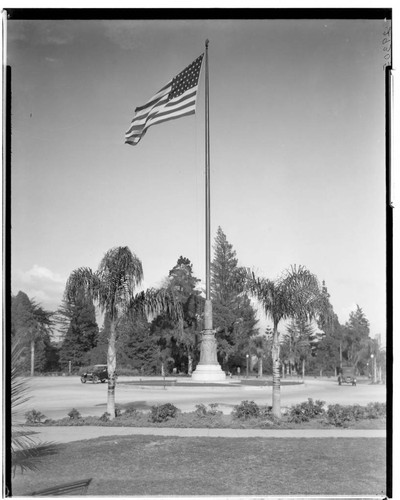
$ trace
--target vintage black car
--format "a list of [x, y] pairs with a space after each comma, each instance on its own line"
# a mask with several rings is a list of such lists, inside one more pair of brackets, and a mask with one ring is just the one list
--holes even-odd
[[355, 371], [353, 367], [343, 367], [340, 372], [338, 378], [338, 383], [339, 385], [346, 384], [352, 384], [350, 385], [356, 386], [357, 382]]
[[86, 372], [84, 372], [81, 376], [81, 381], [82, 383], [86, 383], [87, 381], [91, 381], [93, 383], [101, 382], [102, 383], [106, 382], [108, 379], [108, 374], [107, 365], [105, 364], [98, 364], [100, 365], [95, 365], [90, 369]]

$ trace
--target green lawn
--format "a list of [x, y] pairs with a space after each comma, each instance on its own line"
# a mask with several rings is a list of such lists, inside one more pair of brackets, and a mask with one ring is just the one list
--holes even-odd
[[57, 457], [50, 457], [40, 472], [17, 473], [13, 481], [13, 496], [29, 495], [30, 492], [70, 481], [93, 477], [88, 493], [89, 496], [110, 495], [132, 496], [139, 495], [351, 495], [380, 495], [386, 492], [385, 440], [377, 438], [280, 439], [276, 438], [261, 439], [223, 438], [191, 438], [144, 436], [108, 437], [71, 443], [67, 444]]

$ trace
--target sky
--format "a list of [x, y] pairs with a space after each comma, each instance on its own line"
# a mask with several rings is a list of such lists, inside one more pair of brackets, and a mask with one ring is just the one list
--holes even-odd
[[12, 294], [22, 290], [51, 311], [59, 307], [68, 275], [79, 266], [96, 269], [106, 251], [115, 246], [127, 246], [143, 261], [144, 287], [160, 285], [181, 254], [191, 260], [195, 276], [205, 281], [204, 178], [204, 70], [200, 79], [196, 115], [152, 126], [137, 147], [124, 144], [124, 135], [134, 115], [134, 111], [203, 52], [205, 40], [209, 38], [210, 102], [211, 234], [213, 241], [219, 225], [236, 252], [239, 263], [251, 268], [259, 275], [273, 280], [292, 265], [304, 265], [325, 282], [335, 311], [343, 325], [359, 304], [370, 323], [371, 336], [386, 334], [386, 288], [384, 39], [389, 20], [269, 19], [199, 20], [7, 21], [7, 63], [12, 67], [11, 255]]

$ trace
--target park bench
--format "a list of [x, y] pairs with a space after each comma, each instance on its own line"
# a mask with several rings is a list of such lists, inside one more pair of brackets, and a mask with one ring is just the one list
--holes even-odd
[[31, 493], [30, 496], [55, 496], [78, 495], [85, 495], [92, 480], [92, 478], [68, 483], [66, 483]]

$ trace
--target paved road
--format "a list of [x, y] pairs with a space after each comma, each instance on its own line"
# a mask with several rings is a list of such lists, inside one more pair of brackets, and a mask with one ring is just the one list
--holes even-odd
[[300, 430], [284, 429], [223, 429], [163, 428], [149, 427], [145, 428], [125, 427], [97, 427], [93, 426], [71, 427], [32, 427], [31, 430], [35, 433], [32, 437], [36, 440], [63, 443], [101, 437], [111, 436], [115, 437], [122, 436], [145, 435], [186, 437], [199, 437], [256, 438], [386, 438], [386, 430], [335, 429], [304, 429]]
[[[183, 411], [193, 411], [197, 404], [218, 403], [220, 410], [229, 415], [234, 406], [245, 400], [252, 400], [261, 405], [271, 404], [272, 396], [272, 388], [267, 386], [242, 386], [235, 384], [229, 379], [225, 385], [189, 385], [190, 379], [182, 379], [187, 381], [186, 385], [164, 387], [160, 386], [132, 385], [132, 381], [138, 381], [139, 377], [120, 377], [116, 389], [116, 403], [122, 406], [131, 404], [139, 409], [149, 408], [153, 405], [171, 402]], [[26, 410], [33, 409], [40, 411], [49, 418], [58, 419], [66, 416], [71, 409], [75, 408], [84, 416], [100, 416], [106, 411], [107, 391], [107, 384], [82, 384], [77, 376], [69, 377], [36, 377], [30, 380], [31, 398], [25, 406]], [[372, 385], [365, 382], [355, 386], [339, 386], [335, 379], [306, 379], [302, 385], [281, 386], [281, 402], [283, 407], [305, 401], [309, 398], [322, 400], [329, 404], [364, 404], [377, 401], [382, 402], [386, 401], [386, 387], [382, 385]]]

